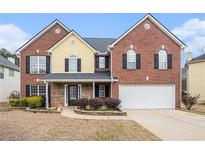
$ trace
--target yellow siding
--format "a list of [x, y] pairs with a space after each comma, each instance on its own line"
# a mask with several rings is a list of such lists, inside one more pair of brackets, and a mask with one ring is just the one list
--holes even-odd
[[188, 77], [188, 81], [187, 79], [188, 85], [188, 89], [189, 93], [193, 94], [191, 95], [196, 95], [200, 94], [200, 98], [199, 101], [205, 101], [205, 62], [198, 62], [200, 63], [195, 63], [189, 64], [188, 75], [187, 73]]
[[[70, 36], [53, 49], [52, 50], [52, 56], [51, 60], [52, 66], [52, 73], [64, 73], [65, 71], [65, 65], [64, 67], [65, 58], [69, 58], [70, 55], [74, 55], [78, 57], [76, 58], [81, 58], [81, 72], [84, 73], [94, 73], [94, 51], [86, 45], [86, 44], [73, 34]], [[72, 45], [71, 42], [73, 40], [76, 42], [75, 45]]]

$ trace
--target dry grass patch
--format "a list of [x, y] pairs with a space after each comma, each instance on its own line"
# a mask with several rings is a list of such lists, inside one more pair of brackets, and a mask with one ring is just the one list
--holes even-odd
[[205, 104], [196, 104], [196, 106], [195, 104], [191, 110], [186, 109], [184, 106], [179, 110], [183, 111], [197, 114], [202, 115], [204, 115], [205, 117]]
[[69, 140], [71, 141], [76, 140], [80, 141], [87, 140], [160, 140], [160, 139], [144, 128], [140, 125], [133, 121], [119, 120], [93, 120], [75, 119], [63, 117], [59, 114], [34, 113], [20, 111], [11, 111], [9, 112], [0, 112], [0, 140], [61, 140]]

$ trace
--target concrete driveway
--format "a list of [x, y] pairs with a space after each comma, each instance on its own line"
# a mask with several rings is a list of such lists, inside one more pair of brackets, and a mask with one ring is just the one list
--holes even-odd
[[205, 116], [195, 114], [176, 110], [125, 110], [128, 114], [129, 117], [146, 128], [159, 137], [163, 140], [175, 141], [179, 140], [184, 141], [189, 140], [187, 141], [194, 140], [205, 140]]

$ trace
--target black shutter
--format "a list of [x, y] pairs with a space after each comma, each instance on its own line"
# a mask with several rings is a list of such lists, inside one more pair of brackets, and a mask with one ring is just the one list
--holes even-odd
[[51, 104], [51, 96], [50, 85], [48, 85], [48, 104]]
[[105, 97], [109, 97], [110, 89], [109, 90], [109, 85], [105, 85]]
[[95, 85], [95, 97], [99, 97], [99, 85]]
[[30, 95], [30, 85], [26, 85], [26, 89], [25, 94], [26, 92], [26, 97], [29, 97]]
[[106, 56], [105, 59], [105, 68], [109, 68], [109, 56]]
[[127, 69], [127, 54], [123, 54], [123, 69]]
[[136, 69], [140, 69], [141, 65], [140, 54], [136, 54]]
[[99, 68], [99, 57], [97, 55], [95, 58], [95, 62], [96, 68]]
[[172, 69], [172, 54], [168, 54], [167, 60], [168, 62], [168, 69]]
[[77, 59], [77, 72], [81, 72], [81, 59]]
[[67, 57], [65, 60], [65, 72], [69, 72], [69, 59]]
[[158, 54], [154, 54], [154, 68], [157, 69], [159, 68], [159, 59]]
[[46, 56], [46, 72], [47, 74], [50, 73], [50, 56]]
[[26, 56], [26, 74], [30, 74], [30, 56]]

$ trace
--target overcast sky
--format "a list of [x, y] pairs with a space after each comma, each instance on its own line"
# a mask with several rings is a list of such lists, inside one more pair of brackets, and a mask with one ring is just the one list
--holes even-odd
[[[145, 14], [106, 14], [74, 14], [71, 13], [67, 14], [0, 14], [0, 48], [5, 48], [10, 51], [14, 52], [23, 44], [55, 19], [59, 19], [63, 23], [70, 29], [72, 29], [79, 33], [83, 37], [107, 37], [116, 38], [122, 34], [134, 24], [142, 18]], [[199, 56], [202, 52], [202, 48], [205, 48], [205, 14], [168, 14], [163, 13], [159, 14], [151, 14], [156, 18], [165, 26], [189, 46], [182, 55], [182, 60], [184, 65], [186, 57], [186, 53], [189, 51], [193, 52], [193, 56]]]

